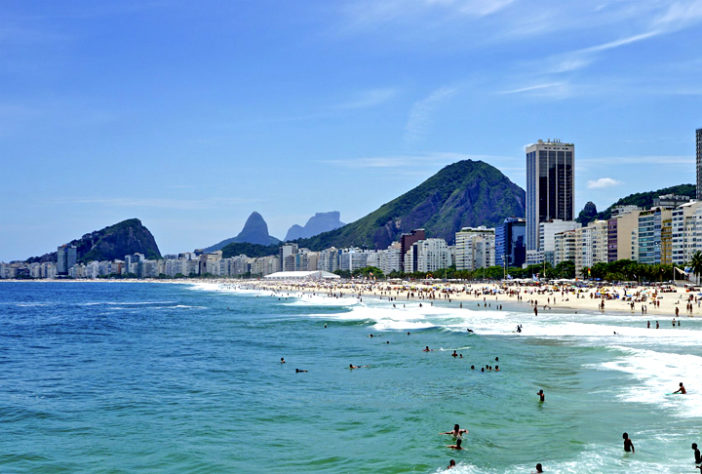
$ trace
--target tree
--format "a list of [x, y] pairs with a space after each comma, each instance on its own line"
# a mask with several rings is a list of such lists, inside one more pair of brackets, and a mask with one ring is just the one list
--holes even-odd
[[692, 255], [691, 262], [692, 273], [696, 276], [697, 282], [699, 285], [699, 278], [702, 273], [702, 251], [697, 251]]

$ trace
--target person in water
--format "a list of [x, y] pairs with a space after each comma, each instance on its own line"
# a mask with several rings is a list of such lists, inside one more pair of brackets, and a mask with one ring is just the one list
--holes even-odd
[[623, 445], [624, 443], [624, 451], [626, 452], [630, 452], [635, 453], [635, 450], [634, 445], [629, 436], [627, 432], [624, 432], [622, 436], [624, 440]]
[[687, 393], [685, 388], [682, 382], [680, 382], [679, 385], [679, 389], [672, 393], [675, 394], [685, 394]]
[[537, 463], [535, 467], [536, 471], [535, 469], [534, 474], [543, 473], [542, 463]]
[[451, 459], [448, 466], [447, 465], [447, 469], [451, 469], [455, 467], [456, 467], [456, 463], [454, 459]]
[[296, 368], [296, 373], [307, 373], [308, 371], [309, 370]]
[[349, 364], [349, 369], [351, 369], [351, 370], [360, 368], [363, 366], [356, 366], [352, 364]]
[[461, 438], [463, 434], [467, 434], [469, 430], [465, 429], [461, 429], [459, 425], [460, 424], [455, 424], [453, 430], [451, 431], [439, 433], [439, 434], [444, 435], [451, 435], [457, 438]]
[[425, 349], [424, 347], [423, 352], [429, 352], [432, 350], [428, 347], [430, 346], [425, 346]]
[[540, 389], [537, 393], [540, 399], [540, 402], [544, 402], [545, 400], [545, 395], [543, 389]]
[[455, 358], [456, 357], [458, 357], [458, 355], [455, 349], [451, 355], [451, 356]]
[[280, 362], [281, 364], [285, 364], [286, 362], [284, 358], [282, 357], [281, 356]]
[[691, 446], [694, 452], [695, 464], [697, 465], [702, 464], [702, 456], [698, 447], [697, 443], [692, 443], [692, 445]]
[[462, 440], [460, 437], [456, 439], [456, 444], [454, 445], [447, 445], [447, 447], [448, 447], [455, 450], [463, 450], [462, 446], [461, 448]]

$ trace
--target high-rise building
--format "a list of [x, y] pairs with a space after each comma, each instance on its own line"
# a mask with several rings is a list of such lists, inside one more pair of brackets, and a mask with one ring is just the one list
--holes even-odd
[[496, 265], [495, 244], [495, 229], [482, 227], [475, 228], [465, 227], [456, 233], [456, 243], [455, 247], [456, 257], [456, 268], [459, 270], [474, 270], [478, 268], [484, 268]]
[[574, 186], [574, 144], [563, 143], [558, 140], [550, 141], [539, 140], [536, 144], [529, 145], [526, 149], [527, 182], [526, 199], [526, 240], [527, 250], [539, 251], [539, 223], [557, 219], [568, 221], [572, 221], [575, 215]]
[[76, 246], [72, 245], [62, 245], [57, 248], [57, 262], [56, 266], [57, 270], [57, 274], [62, 275], [67, 275], [71, 267], [77, 263], [77, 250]]
[[696, 197], [698, 200], [702, 200], [702, 128], [696, 130]]
[[507, 217], [503, 223], [495, 228], [495, 264], [510, 267], [521, 267], [524, 263], [526, 259], [525, 229], [526, 223], [525, 218]]
[[404, 258], [406, 254], [410, 249], [414, 243], [426, 238], [425, 229], [416, 229], [409, 233], [405, 233], [401, 235], [400, 240], [401, 250], [401, 256], [400, 263], [402, 267], [401, 270], [407, 272], [409, 271], [404, 268]]

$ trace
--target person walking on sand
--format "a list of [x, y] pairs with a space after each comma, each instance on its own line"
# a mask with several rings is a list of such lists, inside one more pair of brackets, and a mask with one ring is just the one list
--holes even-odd
[[627, 452], [635, 453], [635, 450], [634, 445], [629, 436], [627, 432], [624, 432], [622, 436], [622, 437], [624, 441], [624, 451]]

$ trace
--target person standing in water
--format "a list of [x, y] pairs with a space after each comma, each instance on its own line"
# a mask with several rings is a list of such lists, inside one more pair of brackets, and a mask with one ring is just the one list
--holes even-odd
[[459, 424], [455, 424], [453, 429], [452, 431], [439, 433], [439, 434], [444, 435], [451, 435], [455, 437], [456, 438], [461, 438], [463, 434], [467, 434], [469, 430], [465, 429], [460, 429], [460, 428]]
[[635, 450], [634, 445], [629, 436], [627, 432], [624, 432], [622, 436], [623, 440], [624, 440], [623, 445], [624, 443], [624, 451], [627, 452], [635, 453]]
[[537, 469], [534, 472], [534, 474], [544, 473], [543, 472], [542, 463], [537, 463], [535, 467]]
[[698, 447], [697, 443], [692, 443], [692, 445], [691, 446], [694, 452], [695, 464], [698, 465], [702, 464], [702, 456]]
[[545, 400], [545, 395], [543, 389], [540, 389], [537, 393], [540, 399], [540, 402], [544, 402]]
[[462, 440], [460, 437], [456, 439], [456, 444], [454, 445], [447, 445], [447, 447], [448, 447], [455, 450], [463, 450], [462, 446], [461, 448]]

